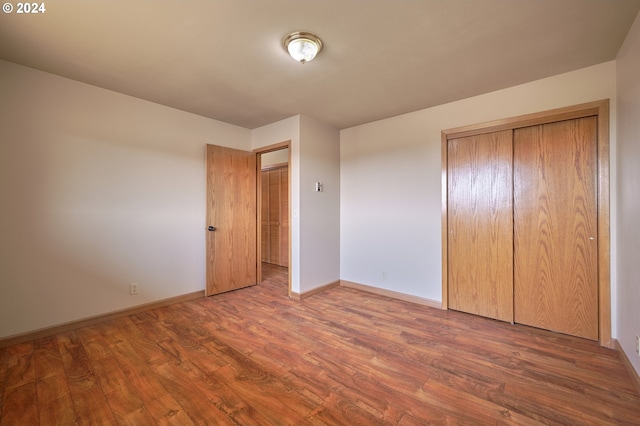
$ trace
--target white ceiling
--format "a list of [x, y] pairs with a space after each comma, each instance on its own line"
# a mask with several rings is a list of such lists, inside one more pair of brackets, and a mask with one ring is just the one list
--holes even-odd
[[[0, 13], [0, 58], [94, 85], [251, 129], [302, 113], [340, 129], [409, 112], [581, 68], [614, 59], [640, 7], [638, 0], [206, 0], [45, 0], [46, 13], [25, 15]], [[287, 33], [301, 30], [314, 32], [324, 40], [324, 49], [314, 61], [302, 65], [289, 58], [280, 42]]]

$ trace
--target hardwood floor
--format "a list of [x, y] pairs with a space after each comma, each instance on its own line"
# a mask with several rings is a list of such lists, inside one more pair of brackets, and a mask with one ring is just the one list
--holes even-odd
[[561, 424], [640, 424], [640, 398], [617, 353], [586, 340], [450, 311], [443, 311], [339, 286], [300, 302], [287, 299], [286, 269], [265, 265], [263, 285], [170, 306], [37, 340], [0, 349], [0, 424], [9, 425], [132, 424], [282, 425]]

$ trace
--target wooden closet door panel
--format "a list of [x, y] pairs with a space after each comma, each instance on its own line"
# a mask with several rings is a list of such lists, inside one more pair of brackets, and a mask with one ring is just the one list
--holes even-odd
[[270, 258], [269, 262], [275, 264], [280, 264], [280, 210], [280, 188], [281, 184], [280, 177], [280, 169], [273, 169], [269, 171], [269, 185], [268, 189], [269, 193], [269, 246]]
[[279, 265], [284, 266], [288, 266], [289, 262], [289, 198], [288, 171], [288, 167], [283, 167], [280, 171], [280, 180], [281, 184], [280, 191], [280, 225], [279, 232], [280, 242], [279, 246], [280, 250], [280, 261]]
[[268, 192], [269, 184], [269, 171], [261, 171], [261, 262], [270, 262], [269, 237], [269, 190]]
[[595, 116], [514, 130], [514, 311], [515, 322], [591, 339], [598, 340], [597, 233], [597, 120]]
[[288, 201], [288, 167], [284, 166], [262, 171], [262, 261], [283, 266], [288, 266], [289, 254], [288, 242], [289, 240], [289, 220], [288, 216], [289, 212]]
[[512, 130], [498, 132], [449, 140], [448, 145], [448, 271], [448, 292], [449, 308], [509, 322], [513, 322], [513, 237], [512, 192]]

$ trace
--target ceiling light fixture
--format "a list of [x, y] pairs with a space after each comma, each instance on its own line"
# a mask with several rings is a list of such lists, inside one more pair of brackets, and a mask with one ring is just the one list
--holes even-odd
[[322, 50], [323, 44], [319, 37], [313, 34], [306, 32], [295, 32], [286, 36], [283, 40], [283, 45], [285, 49], [290, 55], [294, 59], [304, 64], [305, 63], [314, 59], [318, 53]]

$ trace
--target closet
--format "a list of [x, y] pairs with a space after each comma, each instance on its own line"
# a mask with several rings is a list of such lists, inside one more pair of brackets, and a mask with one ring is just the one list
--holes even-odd
[[608, 266], [608, 167], [603, 167], [605, 158], [608, 164], [608, 141], [602, 141], [607, 102], [602, 102], [443, 132], [443, 159], [446, 166], [443, 182], [443, 249], [443, 300], [448, 308], [504, 321], [532, 326], [607, 343], [610, 330], [610, 319], [603, 318], [601, 310], [609, 301]]
[[262, 187], [261, 194], [261, 244], [262, 262], [274, 264], [281, 266], [288, 266], [288, 258], [289, 254], [288, 247], [289, 230], [288, 217], [288, 165], [267, 167], [261, 171], [261, 183]]

